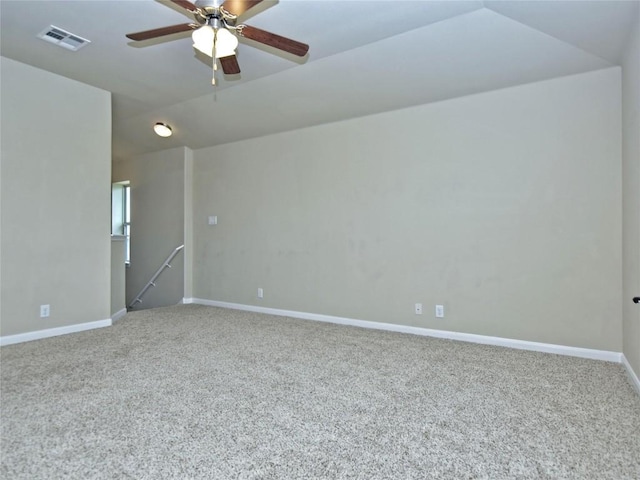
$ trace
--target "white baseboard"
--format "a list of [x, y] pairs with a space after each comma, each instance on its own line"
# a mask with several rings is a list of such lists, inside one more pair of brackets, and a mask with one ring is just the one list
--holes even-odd
[[620, 360], [624, 366], [631, 381], [638, 393], [640, 394], [640, 380], [630, 364], [623, 353]]
[[112, 324], [112, 319], [105, 319], [96, 321], [60, 327], [53, 328], [18, 334], [4, 336], [0, 337], [0, 346], [2, 346], [31, 341], [62, 335], [111, 326]]
[[618, 352], [583, 348], [543, 343], [449, 331], [361, 320], [318, 314], [270, 308], [195, 298], [185, 298], [182, 303], [196, 304], [248, 311], [295, 318], [390, 331], [482, 344], [577, 357], [599, 360], [610, 361], [618, 363], [622, 362], [622, 354]]
[[122, 309], [113, 314], [111, 318], [113, 324], [119, 320], [124, 317], [127, 313], [127, 309], [126, 308], [122, 308]]

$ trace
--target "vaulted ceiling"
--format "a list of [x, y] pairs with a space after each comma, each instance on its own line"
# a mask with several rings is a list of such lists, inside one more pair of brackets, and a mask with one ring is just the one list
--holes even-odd
[[[221, 78], [218, 87], [211, 86], [211, 61], [195, 52], [188, 32], [138, 44], [127, 39], [124, 34], [189, 21], [180, 7], [161, 0], [0, 0], [1, 55], [113, 92], [113, 153], [117, 158], [184, 145], [199, 148], [309, 126], [619, 65], [629, 35], [640, 14], [639, 1], [565, 1], [295, 0], [265, 1], [242, 15], [242, 22], [310, 44], [310, 53], [301, 60], [243, 39], [236, 55], [243, 73]], [[36, 37], [51, 24], [92, 41], [89, 45], [73, 53]], [[159, 120], [173, 126], [175, 135], [165, 140], [154, 135], [150, 127]]]

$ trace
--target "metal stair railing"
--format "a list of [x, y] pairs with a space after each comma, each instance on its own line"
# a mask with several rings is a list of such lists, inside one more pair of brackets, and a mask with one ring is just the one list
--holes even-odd
[[149, 289], [156, 286], [155, 282], [157, 279], [166, 268], [171, 268], [170, 262], [174, 259], [177, 254], [184, 248], [184, 245], [179, 245], [181, 246], [176, 247], [159, 268], [131, 303], [128, 305], [127, 310], [131, 310], [135, 305], [142, 302], [142, 298]]

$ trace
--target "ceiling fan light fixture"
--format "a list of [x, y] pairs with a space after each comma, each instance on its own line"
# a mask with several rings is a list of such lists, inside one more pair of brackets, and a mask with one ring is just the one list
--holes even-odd
[[215, 28], [209, 25], [204, 25], [192, 33], [193, 47], [199, 51], [211, 57], [213, 56], [214, 46], [215, 43], [215, 57], [220, 58], [235, 55], [235, 51], [238, 45], [238, 38], [225, 27]]
[[211, 57], [213, 50], [215, 35], [214, 29], [208, 25], [204, 25], [192, 33], [193, 47], [205, 54]]
[[215, 54], [216, 58], [221, 58], [233, 55], [235, 55], [235, 51], [239, 43], [237, 38], [235, 35], [225, 28], [221, 28], [217, 30], [215, 38]]
[[167, 124], [161, 122], [157, 122], [153, 127], [154, 131], [158, 136], [166, 138], [166, 137], [170, 137], [172, 134], [172, 128]]

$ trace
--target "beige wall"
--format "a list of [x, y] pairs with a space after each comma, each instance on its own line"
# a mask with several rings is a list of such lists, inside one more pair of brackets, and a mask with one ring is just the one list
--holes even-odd
[[126, 301], [125, 290], [126, 286], [125, 279], [125, 236], [113, 236], [111, 239], [111, 307], [110, 309], [112, 317], [126, 308]]
[[[194, 156], [194, 245], [193, 278], [194, 297], [222, 301], [589, 348], [620, 351], [622, 347], [621, 302], [621, 221], [620, 68], [609, 69], [195, 151]], [[445, 319], [434, 319], [434, 304], [445, 304]], [[416, 301], [425, 305], [422, 317], [413, 313]], [[208, 215], [218, 215], [218, 226], [207, 226]], [[264, 288], [264, 300], [256, 299], [257, 287]]]
[[640, 378], [640, 305], [633, 304], [631, 299], [636, 296], [640, 296], [640, 27], [637, 23], [635, 31], [631, 38], [622, 68], [623, 138], [623, 251], [624, 257], [623, 284], [623, 323], [624, 353], [636, 374]]
[[[182, 147], [139, 156], [113, 165], [113, 182], [129, 180], [131, 187], [131, 265], [126, 270], [126, 300], [129, 305], [175, 248], [184, 243], [185, 207], [185, 169], [186, 159], [190, 154], [187, 148]], [[182, 300], [184, 289], [184, 252], [180, 252], [171, 263], [172, 268], [165, 270], [156, 283], [143, 298], [143, 303], [137, 305], [135, 309], [158, 307], [176, 304]]]
[[[110, 93], [19, 63], [3, 57], [1, 63], [2, 75], [0, 117], [2, 170], [1, 203], [1, 267], [2, 273], [0, 334], [4, 336], [106, 319], [110, 318], [110, 209], [111, 115]], [[39, 318], [40, 304], [50, 304], [51, 317]]]

